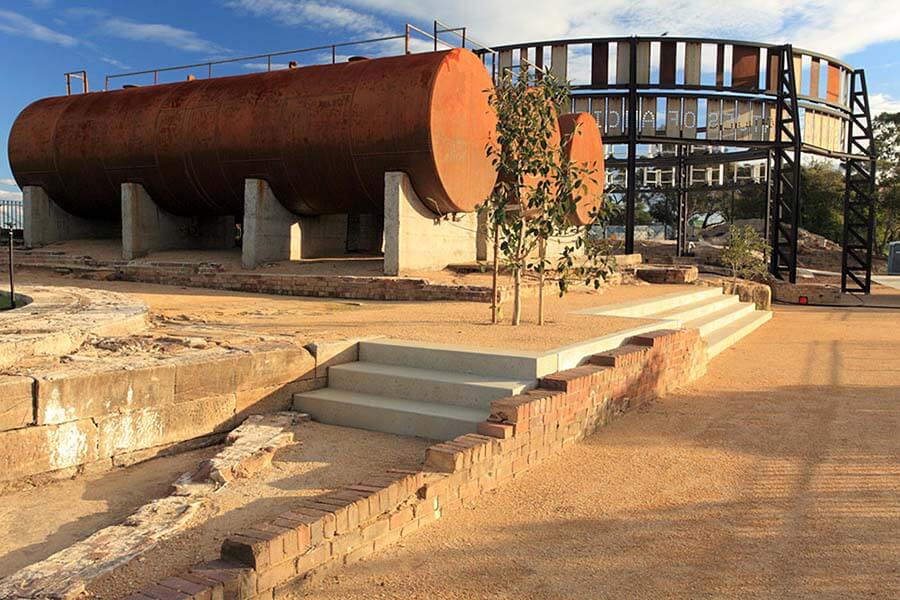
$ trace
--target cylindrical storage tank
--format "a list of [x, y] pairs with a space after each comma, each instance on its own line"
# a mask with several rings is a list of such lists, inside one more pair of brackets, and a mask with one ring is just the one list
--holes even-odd
[[124, 182], [142, 183], [156, 203], [169, 212], [186, 216], [238, 215], [243, 212], [244, 178], [266, 179], [282, 204], [296, 215], [382, 212], [385, 171], [405, 171], [422, 201], [437, 213], [470, 212], [489, 195], [497, 174], [484, 150], [495, 136], [496, 114], [487, 99], [493, 82], [478, 57], [464, 49], [447, 51], [410, 55], [45, 99], [31, 104], [16, 119], [9, 137], [9, 159], [18, 185], [42, 186], [51, 198], [70, 213], [86, 217], [116, 217], [120, 210], [120, 185]]
[[581, 187], [581, 197], [571, 218], [573, 225], [583, 226], [592, 223], [592, 213], [602, 206], [604, 190], [605, 162], [602, 140], [597, 121], [588, 113], [572, 113], [563, 115], [559, 119], [560, 131], [563, 139], [562, 148], [564, 155], [571, 163], [594, 170], [594, 174], [584, 181], [585, 187]]

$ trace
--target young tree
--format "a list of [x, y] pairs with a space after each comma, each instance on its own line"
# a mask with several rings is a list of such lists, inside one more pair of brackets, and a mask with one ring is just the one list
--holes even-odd
[[722, 251], [720, 257], [721, 262], [731, 270], [732, 278], [732, 286], [736, 285], [738, 277], [746, 279], [756, 280], [765, 279], [767, 271], [768, 245], [761, 235], [751, 226], [740, 228], [732, 224], [729, 229], [729, 238]]
[[[547, 241], [570, 230], [569, 218], [583, 192], [590, 168], [568, 163], [561, 154], [557, 118], [569, 99], [567, 86], [556, 79], [547, 70], [532, 74], [525, 69], [515, 78], [511, 72], [503, 73], [489, 100], [498, 114], [496, 145], [489, 145], [486, 150], [498, 172], [498, 182], [490, 196], [480, 208], [494, 237], [496, 274], [500, 257], [512, 273], [514, 285], [513, 325], [521, 323], [522, 303], [521, 299], [522, 277], [527, 269], [537, 270], [541, 283], [539, 294], [539, 322], [543, 322], [543, 279], [551, 264], [547, 257]], [[570, 254], [584, 243], [580, 236], [571, 247]], [[496, 321], [496, 299], [493, 313]]]

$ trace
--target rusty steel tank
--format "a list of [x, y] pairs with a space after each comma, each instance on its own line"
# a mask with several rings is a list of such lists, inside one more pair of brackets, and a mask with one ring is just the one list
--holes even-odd
[[120, 213], [120, 183], [141, 182], [159, 207], [182, 216], [240, 215], [243, 211], [244, 178], [266, 179], [281, 203], [294, 214], [382, 213], [385, 171], [406, 171], [420, 199], [436, 213], [470, 212], [489, 195], [497, 175], [484, 150], [494, 137], [497, 115], [487, 100], [493, 82], [480, 60], [466, 49], [376, 59], [44, 99], [31, 104], [17, 117], [9, 137], [9, 159], [18, 185], [42, 186], [52, 199], [69, 212], [83, 217], [114, 218]]
[[605, 163], [602, 139], [597, 122], [590, 113], [571, 113], [560, 116], [559, 121], [560, 132], [563, 138], [562, 151], [568, 160], [574, 164], [595, 170], [593, 176], [585, 180], [586, 187], [582, 189], [580, 199], [577, 203], [575, 213], [569, 218], [574, 225], [583, 226], [592, 223], [592, 213], [602, 205], [604, 189]]

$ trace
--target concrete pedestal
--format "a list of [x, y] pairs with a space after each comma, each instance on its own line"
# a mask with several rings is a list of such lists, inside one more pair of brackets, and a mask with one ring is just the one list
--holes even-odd
[[477, 214], [448, 215], [442, 218], [429, 210], [418, 198], [407, 175], [402, 172], [387, 172], [385, 177], [384, 244], [384, 274], [389, 275], [400, 275], [410, 271], [443, 269], [449, 264], [474, 261], [476, 256]]
[[155, 251], [173, 249], [225, 249], [234, 247], [236, 230], [234, 217], [183, 217], [169, 213], [155, 204], [142, 184], [135, 183], [123, 183], [121, 189], [122, 215], [122, 244], [124, 260], [131, 260]]
[[345, 214], [308, 217], [300, 217], [285, 209], [275, 196], [267, 182], [259, 179], [246, 179], [245, 186], [242, 254], [242, 264], [244, 268], [252, 269], [269, 262], [344, 255], [347, 249], [348, 220]]
[[55, 203], [40, 186], [23, 186], [24, 245], [28, 248], [39, 246], [58, 241], [77, 239], [116, 238], [119, 234], [118, 222], [87, 219], [70, 214]]

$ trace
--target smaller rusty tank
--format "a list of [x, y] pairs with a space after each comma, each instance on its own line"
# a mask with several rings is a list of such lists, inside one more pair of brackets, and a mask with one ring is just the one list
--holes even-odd
[[589, 113], [572, 113], [563, 115], [559, 119], [559, 125], [562, 138], [562, 151], [572, 163], [595, 170], [593, 176], [586, 181], [586, 188], [582, 192], [582, 196], [571, 219], [574, 225], [583, 226], [592, 223], [592, 213], [602, 206], [604, 189], [605, 169], [604, 151], [601, 136], [597, 122]]

